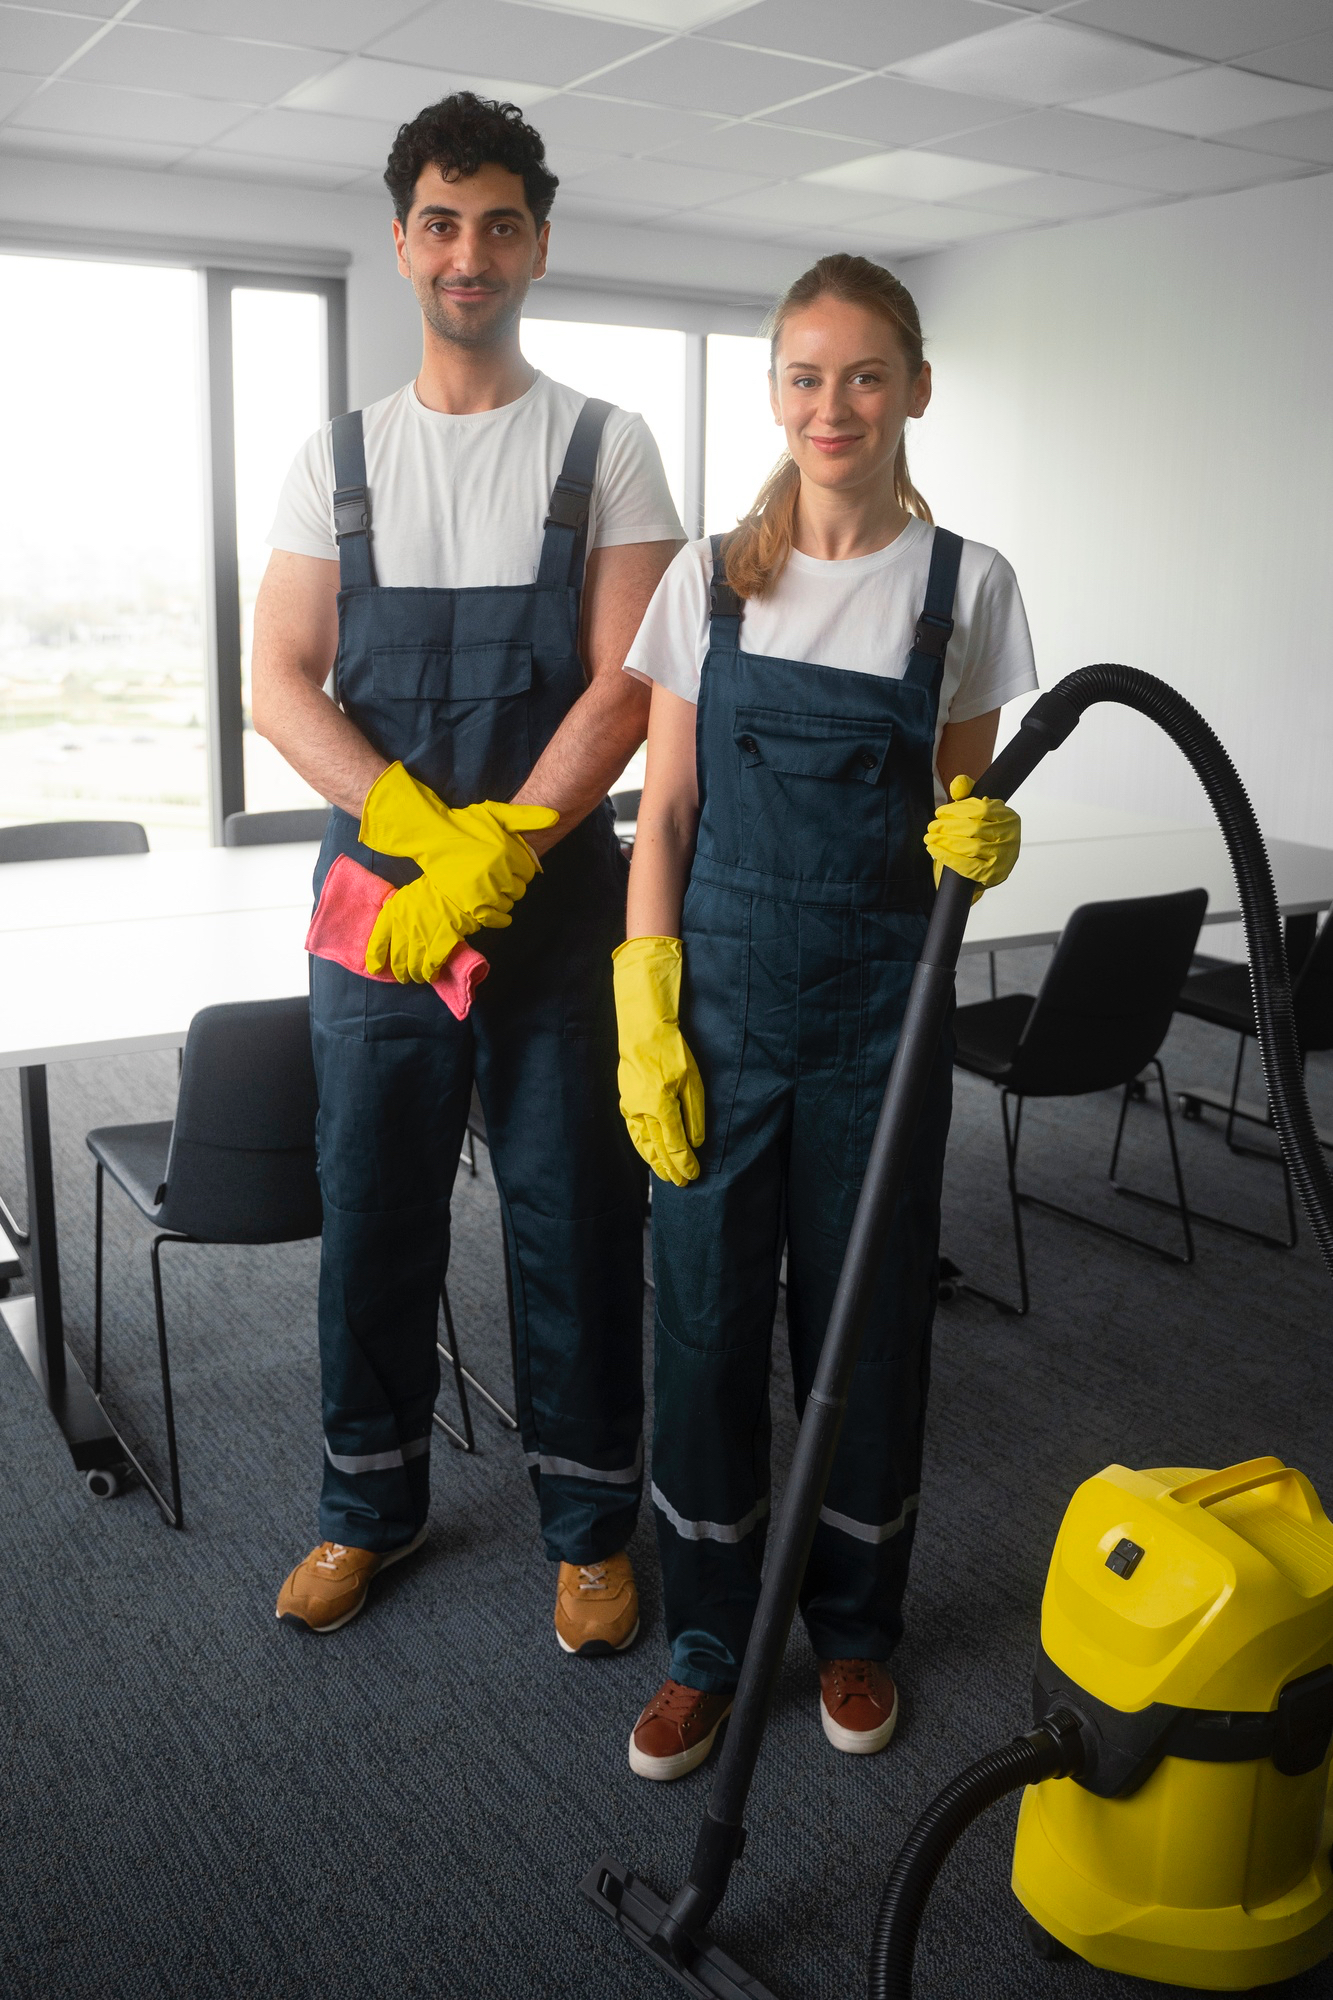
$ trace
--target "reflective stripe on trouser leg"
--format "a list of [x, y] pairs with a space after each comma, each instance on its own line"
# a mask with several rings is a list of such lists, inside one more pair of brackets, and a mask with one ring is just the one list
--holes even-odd
[[625, 1549], [635, 1526], [642, 1482], [643, 1172], [618, 1111], [610, 951], [622, 933], [624, 867], [617, 854], [589, 863], [577, 881], [561, 882], [558, 847], [516, 912], [513, 928], [486, 937], [493, 970], [474, 1007], [477, 1077], [502, 1213], [514, 1309], [516, 1405], [526, 1463], [539, 1503], [544, 1544], [550, 1560], [595, 1562]]
[[320, 1091], [319, 1160], [324, 1207], [319, 1316], [325, 1446], [319, 1532], [324, 1538], [382, 1552], [403, 1545], [423, 1526], [429, 1508], [429, 1432], [440, 1377], [436, 1342], [440, 1282], [448, 1256], [450, 1194], [471, 1092], [471, 1040], [430, 989], [389, 987], [316, 959], [312, 964], [313, 1045]]

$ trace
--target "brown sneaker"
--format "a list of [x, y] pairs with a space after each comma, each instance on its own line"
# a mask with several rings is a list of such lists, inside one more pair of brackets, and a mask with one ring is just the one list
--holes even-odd
[[595, 1563], [580, 1565], [560, 1563], [555, 1611], [556, 1636], [563, 1652], [587, 1656], [603, 1655], [628, 1649], [639, 1633], [639, 1608], [636, 1584], [628, 1555], [622, 1552]]
[[410, 1542], [389, 1552], [376, 1552], [327, 1541], [319, 1545], [290, 1573], [278, 1594], [276, 1617], [302, 1623], [315, 1632], [328, 1633], [346, 1624], [363, 1608], [373, 1577], [420, 1547], [427, 1536], [425, 1524]]
[[882, 1662], [860, 1659], [819, 1660], [818, 1664], [821, 1687], [820, 1715], [825, 1735], [837, 1750], [853, 1754], [873, 1754], [886, 1746], [894, 1732], [900, 1709], [895, 1684]]
[[686, 1774], [707, 1759], [720, 1725], [731, 1712], [734, 1696], [729, 1693], [704, 1693], [668, 1678], [640, 1715], [629, 1740], [629, 1762], [636, 1775], [653, 1780], [673, 1780]]

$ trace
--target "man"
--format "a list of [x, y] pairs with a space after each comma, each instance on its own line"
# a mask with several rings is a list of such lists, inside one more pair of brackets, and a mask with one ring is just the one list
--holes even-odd
[[[486, 1119], [512, 1281], [520, 1423], [548, 1556], [559, 1563], [555, 1630], [566, 1652], [621, 1650], [638, 1632], [637, 1594], [627, 1555], [641, 1484], [642, 1183], [618, 1113], [610, 951], [623, 936], [624, 872], [604, 795], [645, 734], [646, 694], [620, 667], [650, 596], [683, 535], [646, 425], [541, 377], [521, 356], [518, 322], [529, 285], [544, 274], [555, 178], [520, 111], [460, 91], [400, 129], [387, 170], [399, 266], [422, 307], [424, 359], [415, 383], [311, 439], [288, 474], [255, 616], [254, 724], [334, 807], [315, 882], [345, 853], [396, 884], [367, 952], [369, 969], [391, 968], [398, 983], [381, 983], [312, 959], [312, 1029], [320, 1092], [319, 1154], [324, 1216], [319, 1310], [325, 1444], [319, 1544], [282, 1585], [277, 1615], [328, 1633], [359, 1612], [375, 1573], [418, 1547], [425, 1535], [439, 1296], [448, 1261], [450, 1196], [475, 1079]], [[463, 935], [484, 946], [490, 969], [467, 1021], [459, 1024], [427, 983]], [[336, 655], [336, 700], [324, 691]]]

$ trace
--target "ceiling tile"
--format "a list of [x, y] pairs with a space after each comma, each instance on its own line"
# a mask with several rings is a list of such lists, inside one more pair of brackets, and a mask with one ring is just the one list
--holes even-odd
[[156, 144], [142, 140], [127, 140], [87, 133], [54, 133], [17, 127], [11, 124], [0, 130], [0, 149], [7, 153], [52, 158], [62, 161], [88, 159], [101, 165], [156, 169], [168, 166], [187, 155], [181, 144]]
[[1333, 164], [1333, 111], [1321, 111], [1302, 116], [1251, 126], [1241, 131], [1219, 135], [1223, 142], [1308, 162]]
[[758, 218], [738, 218], [726, 213], [723, 209], [695, 208], [667, 219], [668, 224], [744, 241], [753, 240], [766, 240], [786, 233], [778, 223]]
[[549, 144], [567, 140], [576, 146], [622, 154], [658, 153], [667, 147], [685, 146], [718, 130], [717, 121], [696, 114], [634, 105], [598, 97], [563, 93], [543, 103], [533, 121]]
[[36, 83], [33, 76], [5, 71], [0, 73], [0, 119], [33, 92]]
[[775, 56], [695, 39], [686, 39], [663, 44], [599, 79], [598, 90], [621, 98], [737, 116], [752, 113], [818, 89], [838, 76], [836, 71], [795, 58]]
[[1333, 95], [1282, 79], [1257, 76], [1235, 68], [1220, 67], [1197, 70], [1135, 89], [1086, 100], [1078, 108], [1087, 113], [1198, 137], [1267, 120], [1333, 107]]
[[184, 92], [200, 97], [267, 103], [330, 65], [333, 58], [324, 52], [288, 48], [126, 23], [115, 26], [76, 63], [70, 73], [82, 81]]
[[5, 71], [47, 76], [71, 56], [100, 27], [96, 20], [5, 5], [0, 7], [0, 61]]
[[936, 90], [895, 77], [875, 77], [854, 82], [784, 111], [772, 122], [791, 125], [810, 131], [858, 138], [883, 146], [908, 145], [945, 137], [954, 132], [982, 126], [1010, 115], [1012, 107], [999, 101]]
[[1068, 10], [1065, 19], [1097, 26], [1211, 60], [1225, 61], [1280, 42], [1315, 33], [1328, 25], [1328, 0], [1084, 0]]
[[506, 0], [486, 0], [484, 7], [473, 0], [443, 0], [370, 45], [370, 53], [400, 60], [497, 76], [512, 76], [557, 85], [571, 82], [652, 44], [658, 38], [650, 31], [585, 19], [543, 8], [509, 5]]
[[579, 199], [628, 201], [669, 208], [687, 208], [746, 192], [759, 184], [754, 176], [693, 167], [673, 162], [642, 160], [622, 160], [580, 176], [569, 185], [569, 194]]
[[1118, 156], [1104, 165], [1104, 176], [1127, 185], [1182, 195], [1218, 192], [1292, 177], [1303, 170], [1300, 162], [1198, 139], [1176, 139], [1138, 154]]
[[[401, 19], [421, 10], [422, 0], [224, 0], [148, 0], [140, 0], [133, 17], [136, 22], [340, 51], [351, 51], [380, 36]], [[119, 0], [109, 0], [95, 11], [114, 12]], [[78, 5], [92, 11], [85, 0], [77, 0]]]
[[562, 201], [559, 213], [559, 222], [584, 222], [630, 226], [677, 212], [659, 204], [613, 202], [604, 198], [582, 200], [572, 196]]
[[1170, 76], [1184, 66], [1186, 60], [1059, 20], [1012, 20], [988, 32], [895, 64], [896, 73], [943, 88], [975, 92], [1031, 104], [1060, 104]]
[[716, 23], [703, 32], [713, 38], [773, 51], [827, 59], [871, 71], [939, 44], [992, 28], [996, 19], [993, 9], [970, 0], [885, 0], [840, 0], [838, 5], [813, 7], [808, 0], [764, 0]]
[[739, 10], [745, 0], [531, 0], [536, 6], [576, 15], [592, 15], [647, 25], [663, 31], [676, 32], [688, 31]]
[[1102, 214], [1142, 204], [1142, 191], [1063, 175], [1041, 174], [1018, 183], [975, 192], [967, 198], [972, 207], [1010, 216], [1016, 219], [1059, 220]]
[[979, 189], [1026, 178], [1025, 170], [922, 150], [899, 150], [865, 156], [815, 173], [804, 178], [819, 185], [859, 189], [924, 202], [962, 198]]
[[601, 168], [608, 168], [620, 162], [622, 157], [608, 152], [581, 149], [561, 144], [557, 147], [547, 149], [546, 159], [548, 167], [555, 173], [563, 186], [585, 173]]
[[985, 235], [1000, 233], [1016, 226], [1014, 218], [956, 207], [921, 203], [905, 205], [856, 225], [857, 233], [885, 235], [895, 242], [958, 242]]
[[1250, 54], [1245, 59], [1244, 69], [1267, 75], [1325, 88], [1333, 88], [1333, 28], [1323, 33]]
[[735, 226], [753, 220], [769, 223], [788, 232], [807, 227], [834, 226], [853, 219], [883, 213], [885, 203], [883, 193], [816, 185], [808, 182], [793, 181], [750, 192], [712, 205], [711, 214], [729, 216]]
[[244, 114], [240, 108], [190, 97], [85, 84], [75, 80], [57, 79], [11, 115], [10, 124], [50, 131], [96, 135], [172, 145], [194, 145], [209, 141]]
[[1091, 169], [1120, 152], [1137, 152], [1143, 149], [1143, 127], [1057, 108], [1048, 108], [1023, 114], [973, 132], [950, 137], [950, 150], [960, 155], [1031, 168], [1075, 172]]
[[552, 94], [548, 87], [477, 77], [358, 55], [298, 87], [284, 98], [286, 106], [367, 117], [390, 117], [400, 122], [415, 116], [419, 110], [460, 88], [472, 88], [482, 95], [517, 101], [524, 110]]
[[395, 134], [393, 119], [371, 120], [277, 108], [251, 115], [219, 142], [228, 150], [269, 155], [275, 158], [309, 160], [382, 170]]
[[847, 158], [862, 150], [857, 141], [804, 134], [782, 127], [752, 120], [723, 125], [696, 133], [662, 152], [702, 165], [751, 172], [769, 177], [797, 175]]
[[[202, 148], [189, 154], [180, 163], [178, 171], [207, 178], [252, 181], [307, 188], [349, 188], [367, 178], [358, 168], [321, 162], [303, 161], [208, 148]], [[376, 188], [387, 205], [389, 197], [381, 179]]]

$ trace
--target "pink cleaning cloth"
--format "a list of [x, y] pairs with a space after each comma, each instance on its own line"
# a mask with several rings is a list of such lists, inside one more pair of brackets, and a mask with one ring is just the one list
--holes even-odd
[[[327, 874], [305, 941], [305, 950], [379, 982], [396, 983], [391, 970], [368, 973], [365, 962], [366, 946], [383, 903], [395, 893], [395, 886], [370, 872], [346, 853], [336, 856]], [[459, 1022], [467, 1019], [477, 988], [490, 971], [487, 959], [464, 941], [458, 942], [430, 986]]]

